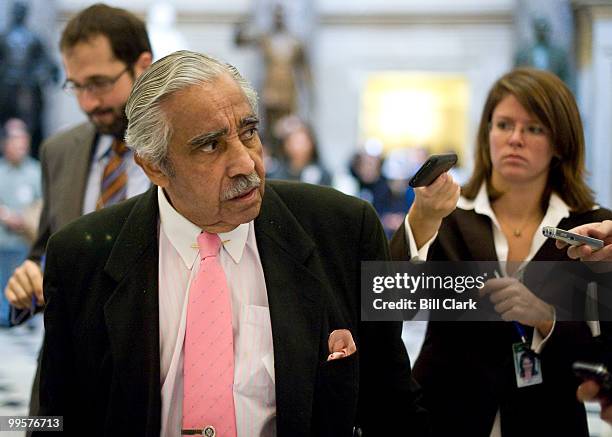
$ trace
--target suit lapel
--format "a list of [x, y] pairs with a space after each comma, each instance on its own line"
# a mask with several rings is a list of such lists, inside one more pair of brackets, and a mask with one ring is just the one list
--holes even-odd
[[64, 195], [66, 196], [65, 207], [61, 213], [66, 217], [59, 223], [68, 223], [82, 215], [85, 194], [91, 162], [92, 152], [95, 145], [96, 132], [94, 126], [90, 123], [86, 123], [79, 129], [75, 133], [72, 139], [73, 145], [69, 148], [70, 154], [66, 170], [70, 175], [69, 182], [65, 187]]
[[483, 261], [498, 260], [494, 244], [494, 238], [490, 217], [470, 211], [470, 214], [465, 216], [468, 219], [459, 221], [459, 227], [467, 248], [470, 252], [470, 258], [479, 261]]
[[117, 286], [104, 308], [105, 318], [113, 361], [126, 399], [121, 405], [131, 405], [133, 409], [130, 414], [135, 418], [146, 422], [147, 435], [159, 434], [161, 405], [160, 384], [159, 317], [158, 286], [158, 252], [157, 223], [158, 219], [157, 190], [154, 186], [138, 200], [127, 219], [116, 241], [105, 268], [106, 273], [117, 282]]
[[315, 245], [271, 185], [267, 184], [260, 215], [255, 222], [257, 245], [263, 267], [268, 295], [274, 347], [277, 423], [278, 435], [310, 436], [311, 418], [315, 379], [321, 352], [321, 337], [325, 306], [322, 302], [326, 286], [318, 279], [322, 274], [314, 255]]

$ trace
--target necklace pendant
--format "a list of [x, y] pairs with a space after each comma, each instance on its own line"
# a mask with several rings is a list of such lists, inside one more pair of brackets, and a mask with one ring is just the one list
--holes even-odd
[[521, 237], [522, 233], [523, 232], [519, 229], [514, 229], [513, 234], [516, 238]]

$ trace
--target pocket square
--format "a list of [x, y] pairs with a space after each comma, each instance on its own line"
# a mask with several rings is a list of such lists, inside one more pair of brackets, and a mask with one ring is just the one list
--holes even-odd
[[357, 351], [356, 345], [349, 330], [345, 329], [341, 329], [339, 330], [334, 330], [330, 335], [328, 340], [329, 354], [327, 361], [339, 359], [347, 357], [353, 354]]

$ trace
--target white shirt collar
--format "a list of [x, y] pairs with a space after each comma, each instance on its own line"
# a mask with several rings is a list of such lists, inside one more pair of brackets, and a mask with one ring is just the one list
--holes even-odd
[[[161, 225], [170, 242], [177, 251], [188, 269], [191, 269], [198, 255], [197, 242], [197, 237], [202, 231], [199, 227], [177, 212], [167, 199], [161, 187], [158, 187], [158, 201]], [[253, 223], [252, 221], [240, 225], [230, 232], [222, 233], [218, 234], [223, 242], [223, 247], [237, 265], [240, 261], [243, 254], [250, 228]]]
[[[473, 210], [478, 214], [485, 215], [489, 217], [497, 226], [501, 228], [493, 211], [489, 199], [486, 184], [483, 182], [475, 198], [471, 200], [461, 196], [456, 207], [466, 210]], [[559, 195], [553, 192], [550, 198], [547, 210], [542, 221], [541, 226], [557, 226], [562, 219], [570, 216], [570, 210], [567, 204], [563, 201]]]
[[97, 142], [96, 147], [94, 154], [94, 161], [98, 161], [102, 159], [107, 156], [110, 150], [113, 140], [113, 135], [100, 135]]
[[[109, 156], [114, 139], [113, 135], [99, 135], [99, 137], [96, 145], [96, 149], [94, 153], [93, 160], [94, 162], [99, 161]], [[129, 147], [126, 153], [128, 154], [133, 153]]]

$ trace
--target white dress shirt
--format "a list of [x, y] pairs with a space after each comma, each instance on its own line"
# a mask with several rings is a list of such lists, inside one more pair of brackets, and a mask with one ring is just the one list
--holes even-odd
[[[273, 348], [269, 309], [264, 274], [255, 240], [254, 223], [250, 222], [239, 226], [231, 232], [218, 234], [224, 243], [220, 253], [220, 261], [226, 276], [231, 296], [234, 349], [234, 397], [237, 431], [238, 437], [274, 437], [276, 433], [276, 410]], [[197, 272], [198, 261], [197, 236], [201, 233], [201, 229], [181, 215], [170, 205], [162, 189], [158, 187], [158, 197], [160, 216], [159, 239], [159, 297], [161, 398], [162, 404], [161, 437], [179, 437], [182, 423], [184, 339], [189, 286]]]
[[[96, 144], [91, 163], [86, 188], [82, 214], [86, 214], [95, 211], [97, 202], [101, 194], [102, 176], [110, 158], [111, 148], [114, 137], [110, 135], [100, 135]], [[140, 166], [133, 160], [133, 150], [127, 150], [125, 157], [127, 164], [127, 198], [140, 194], [146, 191], [152, 184]]]
[[[506, 238], [502, 231], [498, 220], [491, 206], [485, 182], [483, 182], [476, 197], [472, 201], [461, 196], [456, 207], [465, 210], [474, 210], [475, 213], [487, 216], [491, 219], [493, 226], [493, 237], [497, 257], [500, 262], [507, 261], [509, 246]], [[568, 206], [556, 193], [552, 193], [549, 202], [547, 210], [534, 235], [529, 253], [518, 269], [519, 272], [535, 255], [547, 239], [542, 233], [542, 228], [546, 226], [558, 226], [562, 219], [569, 217], [570, 211]], [[407, 215], [405, 220], [406, 240], [410, 248], [413, 259], [426, 260], [429, 248], [437, 237], [437, 233], [418, 250], [412, 232]], [[557, 321], [553, 321], [553, 326], [547, 337], [543, 338], [537, 329], [534, 329], [531, 347], [536, 353], [540, 353], [553, 332]], [[490, 437], [501, 437], [500, 414], [498, 409]], [[593, 335], [597, 335], [599, 331], [599, 322], [588, 322]], [[504, 268], [503, 262], [500, 267]]]

